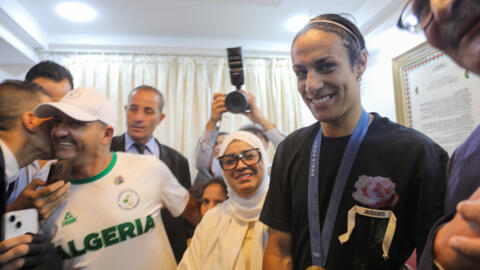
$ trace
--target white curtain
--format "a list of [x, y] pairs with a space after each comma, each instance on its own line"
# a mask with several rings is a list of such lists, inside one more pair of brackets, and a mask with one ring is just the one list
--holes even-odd
[[[103, 93], [116, 105], [118, 114], [115, 134], [123, 134], [126, 130], [126, 122], [124, 108], [129, 92], [137, 86], [146, 84], [157, 88], [164, 94], [166, 118], [155, 131], [154, 135], [162, 143], [172, 147], [188, 158], [192, 177], [196, 174], [194, 159], [195, 144], [202, 133], [209, 118], [212, 97], [215, 92], [231, 92], [234, 88], [230, 82], [228, 64], [225, 57], [207, 56], [191, 56], [144, 54], [104, 53], [86, 53], [44, 52], [39, 55], [44, 60], [52, 60], [62, 64], [70, 70], [74, 78], [75, 87], [84, 86], [91, 87]], [[301, 109], [303, 102], [296, 89], [296, 78], [292, 71], [290, 58], [254, 58], [244, 57], [245, 84], [243, 88], [253, 93], [260, 109], [265, 116], [275, 123], [278, 129], [288, 134], [302, 126], [305, 110]], [[249, 121], [245, 116], [226, 113], [222, 116], [221, 130], [231, 132]]]

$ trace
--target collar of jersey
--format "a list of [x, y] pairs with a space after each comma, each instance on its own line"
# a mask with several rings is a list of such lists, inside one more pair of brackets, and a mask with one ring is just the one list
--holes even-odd
[[74, 185], [77, 185], [90, 183], [95, 181], [103, 177], [111, 171], [115, 164], [117, 159], [117, 155], [115, 152], [111, 152], [112, 154], [112, 158], [108, 166], [103, 171], [96, 175], [89, 178], [83, 179], [71, 179], [72, 181], [70, 182]]

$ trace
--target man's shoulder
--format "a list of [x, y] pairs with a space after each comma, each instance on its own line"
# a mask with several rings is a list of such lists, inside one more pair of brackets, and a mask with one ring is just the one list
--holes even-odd
[[160, 149], [161, 157], [165, 157], [169, 159], [180, 160], [187, 161], [187, 158], [181, 154], [181, 153], [174, 149], [166, 145], [162, 144], [156, 140], [157, 143]]
[[111, 146], [111, 150], [114, 151], [124, 151], [125, 145], [125, 133], [122, 134], [117, 136], [114, 136], [112, 139]]
[[136, 162], [143, 163], [147, 162], [156, 163], [159, 161], [155, 156], [151, 155], [142, 155], [134, 153], [124, 152], [115, 152], [117, 162]]
[[371, 132], [367, 133], [366, 139], [367, 143], [374, 144], [376, 149], [382, 149], [382, 151], [391, 152], [396, 152], [400, 150], [414, 155], [426, 154], [430, 155], [441, 156], [445, 159], [447, 159], [448, 155], [444, 149], [429, 137], [417, 130], [391, 121], [387, 117], [382, 117], [376, 113], [374, 122], [372, 123]]
[[169, 167], [161, 160], [152, 155], [142, 155], [125, 152], [115, 152], [117, 161], [116, 162], [118, 166], [123, 167], [135, 168], [151, 172], [153, 171], [157, 171], [157, 173], [161, 171], [166, 171], [170, 172]]
[[309, 126], [298, 129], [289, 134], [279, 145], [279, 147], [282, 146], [282, 148], [293, 146], [296, 148], [299, 146], [299, 143], [306, 143], [308, 140], [308, 138], [313, 138], [318, 131], [318, 130], [320, 126], [319, 122], [315, 122], [315, 123]]

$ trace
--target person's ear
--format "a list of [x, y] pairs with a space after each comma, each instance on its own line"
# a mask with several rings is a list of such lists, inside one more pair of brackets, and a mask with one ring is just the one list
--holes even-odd
[[46, 121], [50, 121], [53, 117], [44, 118], [40, 118], [36, 116], [35, 115], [32, 111], [27, 111], [29, 112], [24, 112], [21, 117], [21, 119], [22, 123], [26, 130], [27, 130], [32, 133], [36, 132], [41, 125]]
[[23, 127], [29, 132], [32, 133], [34, 133], [37, 128], [37, 126], [35, 122], [35, 116], [33, 112], [31, 111], [27, 111], [22, 114], [21, 119]]
[[112, 126], [106, 126], [104, 129], [104, 136], [102, 140], [102, 143], [106, 144], [110, 144], [112, 140], [114, 134], [114, 130]]
[[161, 124], [160, 123], [165, 119], [165, 113], [161, 113], [159, 117], [159, 119], [157, 125], [157, 126]]
[[368, 58], [367, 54], [365, 50], [361, 50], [360, 53], [360, 54], [356, 60], [355, 64], [355, 68], [354, 71], [357, 78], [357, 80], [359, 80], [360, 81], [362, 76], [365, 71], [367, 66]]

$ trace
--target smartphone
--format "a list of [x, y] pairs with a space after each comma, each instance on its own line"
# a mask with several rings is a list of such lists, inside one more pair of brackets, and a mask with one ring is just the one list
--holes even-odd
[[38, 210], [34, 208], [29, 209], [7, 212], [2, 216], [2, 240], [7, 240], [28, 233], [37, 234], [39, 229]]
[[53, 183], [60, 180], [68, 181], [69, 180], [73, 165], [73, 159], [68, 159], [64, 160], [58, 161], [51, 163], [50, 168], [46, 183], [49, 184]]

